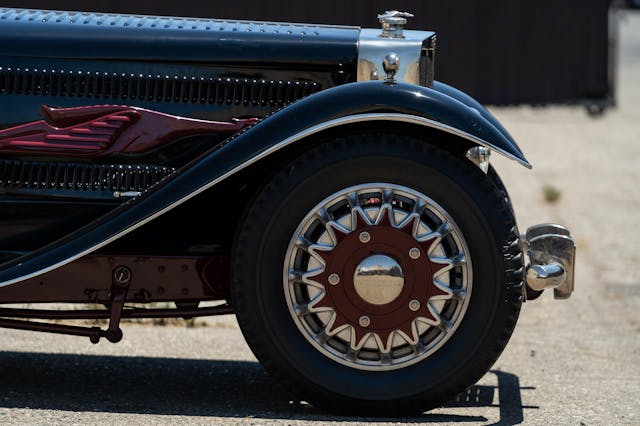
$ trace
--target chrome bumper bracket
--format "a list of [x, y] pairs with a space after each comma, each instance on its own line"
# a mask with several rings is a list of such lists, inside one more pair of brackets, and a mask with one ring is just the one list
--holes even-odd
[[526, 282], [528, 287], [537, 292], [547, 289], [554, 288], [554, 299], [569, 299], [574, 289], [574, 272], [576, 248], [575, 243], [568, 228], [555, 224], [541, 224], [530, 227], [522, 238], [524, 249], [530, 262], [526, 269]]

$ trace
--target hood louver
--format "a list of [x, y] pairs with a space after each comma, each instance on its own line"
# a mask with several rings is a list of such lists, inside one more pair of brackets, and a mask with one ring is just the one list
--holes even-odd
[[321, 86], [317, 82], [198, 77], [176, 76], [160, 76], [91, 72], [27, 69], [7, 67], [0, 67], [0, 94], [70, 97], [98, 99], [113, 101], [134, 101], [217, 104], [280, 106], [296, 101], [320, 90]]

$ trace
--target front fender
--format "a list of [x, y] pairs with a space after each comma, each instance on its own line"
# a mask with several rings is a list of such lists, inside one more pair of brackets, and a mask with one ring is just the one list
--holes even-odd
[[288, 106], [228, 140], [220, 146], [209, 151], [137, 198], [130, 200], [99, 219], [47, 246], [4, 264], [0, 265], [0, 287], [37, 276], [71, 262], [104, 246], [172, 209], [237, 172], [276, 151], [309, 135], [328, 128], [359, 121], [403, 121], [439, 129], [488, 147], [526, 166], [531, 167], [517, 145], [501, 126], [487, 117], [483, 108], [474, 107], [445, 93], [443, 86], [436, 86], [436, 90], [408, 84], [388, 84], [382, 81], [347, 84], [323, 91]]
[[[350, 123], [366, 121], [404, 121], [438, 129], [490, 148], [497, 152], [530, 168], [532, 167], [512, 137], [489, 112], [471, 97], [458, 90], [439, 82], [434, 85], [434, 89], [404, 83], [388, 84], [378, 81], [371, 81], [344, 85], [320, 92], [295, 103], [275, 114], [250, 130], [253, 139], [246, 148], [247, 155], [243, 161], [250, 161], [252, 156], [259, 155], [265, 150], [270, 153], [312, 133]], [[236, 150], [241, 151], [239, 138], [234, 142]]]
[[[517, 148], [517, 145], [515, 141], [509, 133], [488, 110], [472, 97], [465, 93], [453, 87], [439, 81], [434, 81], [433, 89], [450, 97], [457, 100], [462, 103], [475, 110], [492, 125]], [[530, 168], [532, 167], [528, 163], [524, 165]]]

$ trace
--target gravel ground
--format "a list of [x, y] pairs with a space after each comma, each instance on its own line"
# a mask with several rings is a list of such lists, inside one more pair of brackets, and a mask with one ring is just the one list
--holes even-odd
[[[554, 301], [550, 293], [525, 306], [514, 337], [494, 368], [479, 383], [448, 406], [397, 423], [382, 419], [344, 418], [328, 416], [310, 406], [292, 401], [263, 371], [246, 346], [233, 318], [210, 319], [206, 328], [128, 326], [123, 343], [93, 345], [81, 338], [1, 330], [0, 375], [0, 424], [8, 424], [286, 424], [396, 424], [400, 423], [491, 424], [640, 424], [640, 342], [640, 243], [640, 170], [638, 166], [640, 123], [640, 14], [627, 14], [622, 24], [619, 108], [593, 120], [578, 108], [509, 108], [493, 110], [515, 137], [535, 167], [533, 172], [497, 157], [494, 162], [511, 193], [521, 228], [544, 221], [556, 221], [570, 226], [578, 243], [577, 291], [569, 301]], [[560, 199], [553, 204], [544, 201], [544, 187], [559, 188]]]

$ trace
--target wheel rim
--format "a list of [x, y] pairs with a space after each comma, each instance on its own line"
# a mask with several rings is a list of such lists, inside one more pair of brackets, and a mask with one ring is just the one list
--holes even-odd
[[305, 338], [324, 355], [344, 365], [362, 370], [390, 370], [404, 367], [425, 359], [441, 347], [455, 332], [464, 317], [471, 293], [472, 281], [471, 260], [462, 234], [453, 220], [443, 208], [425, 195], [407, 187], [385, 183], [372, 183], [350, 187], [333, 194], [315, 206], [297, 227], [286, 252], [283, 277], [285, 297], [292, 319]]

